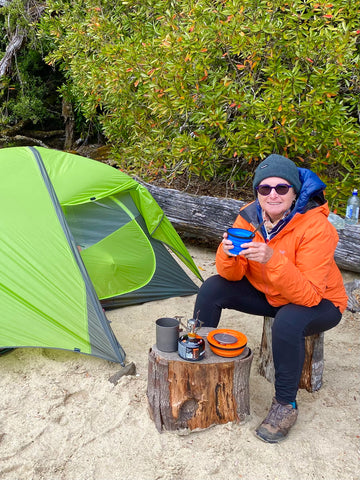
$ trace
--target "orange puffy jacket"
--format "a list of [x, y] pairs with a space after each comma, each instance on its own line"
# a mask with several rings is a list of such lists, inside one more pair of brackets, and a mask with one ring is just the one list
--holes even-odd
[[[239, 280], [245, 275], [254, 287], [265, 294], [267, 299], [272, 306], [279, 306], [291, 303], [310, 307], [318, 304], [323, 298], [328, 299], [343, 313], [347, 305], [347, 297], [341, 274], [334, 260], [334, 254], [338, 239], [337, 231], [328, 220], [329, 209], [327, 203], [301, 213], [295, 213], [289, 222], [271, 239], [267, 242], [274, 252], [270, 260], [265, 264], [249, 260], [241, 255], [234, 257], [228, 257], [220, 244], [216, 256], [216, 265], [218, 273], [223, 277], [232, 281]], [[233, 226], [254, 231], [257, 222], [255, 214], [247, 214], [248, 210], [255, 212], [255, 202], [242, 208]], [[254, 241], [261, 242], [265, 241], [261, 233], [257, 232]], [[253, 216], [254, 222], [248, 221]]]

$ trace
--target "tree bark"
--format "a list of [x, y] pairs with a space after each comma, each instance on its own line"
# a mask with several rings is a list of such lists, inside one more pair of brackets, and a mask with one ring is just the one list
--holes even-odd
[[178, 232], [188, 234], [193, 237], [198, 239], [199, 243], [209, 243], [213, 245], [218, 245], [221, 241], [223, 232], [232, 225], [236, 218], [240, 208], [245, 202], [229, 198], [222, 198], [206, 196], [199, 196], [186, 193], [173, 189], [159, 187], [137, 180], [144, 184], [164, 211], [166, 215]]
[[16, 142], [16, 146], [28, 146], [37, 145], [46, 148], [50, 148], [45, 143], [38, 139], [21, 135], [15, 135], [14, 137], [0, 136], [0, 145], [12, 142]]
[[0, 61], [0, 78], [6, 75], [10, 70], [12, 63], [13, 58], [20, 49], [24, 42], [25, 38], [25, 34], [20, 31], [17, 26], [16, 29], [9, 42], [6, 49], [5, 53], [3, 57]]
[[[241, 207], [246, 203], [236, 199], [205, 196], [198, 196], [178, 191], [178, 190], [159, 187], [138, 180], [144, 184], [163, 210], [175, 228], [179, 233], [192, 238], [196, 238], [199, 244], [209, 244], [216, 247], [221, 241], [223, 232], [232, 225]], [[335, 253], [335, 260], [339, 268], [353, 272], [360, 272], [360, 225], [354, 225], [338, 230], [339, 240]]]
[[[148, 399], [150, 416], [159, 432], [165, 431], [178, 431], [204, 429], [216, 424], [221, 424], [232, 422], [242, 423], [248, 418], [250, 411], [249, 377], [253, 355], [250, 349], [246, 347], [243, 353], [238, 357], [228, 358], [221, 357], [213, 354], [206, 340], [206, 350], [205, 357], [197, 362], [191, 362], [183, 359], [176, 353], [167, 353], [159, 351], [155, 346], [149, 351], [148, 378], [147, 395]], [[200, 329], [199, 334], [205, 338], [210, 329]]]
[[[324, 333], [322, 332], [305, 338], [305, 357], [299, 387], [308, 391], [313, 392], [319, 390], [322, 384], [322, 380], [324, 365], [324, 360], [323, 356], [324, 348]], [[270, 383], [275, 383], [275, 373], [272, 350], [272, 327], [274, 320], [272, 317], [264, 317], [262, 339], [260, 349], [260, 356], [259, 373], [267, 379]]]
[[75, 118], [71, 102], [67, 101], [63, 98], [62, 105], [62, 115], [64, 119], [65, 129], [65, 133], [64, 150], [68, 150], [72, 148], [74, 142], [75, 136]]
[[356, 279], [353, 281], [349, 282], [345, 284], [346, 291], [349, 299], [347, 309], [352, 312], [360, 312], [360, 279]]
[[[9, 41], [7, 46], [3, 57], [0, 61], [0, 79], [4, 76], [10, 71], [13, 59], [21, 48], [25, 42], [27, 38], [27, 32], [23, 29], [16, 25], [15, 32], [8, 32]], [[46, 7], [45, 5], [39, 3], [28, 1], [25, 7], [25, 10], [28, 15], [29, 23], [36, 22], [38, 21]], [[10, 1], [3, 1], [0, 4], [0, 8], [12, 2]]]

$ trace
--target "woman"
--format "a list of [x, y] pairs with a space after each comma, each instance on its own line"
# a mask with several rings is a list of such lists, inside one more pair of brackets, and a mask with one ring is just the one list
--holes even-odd
[[256, 315], [275, 317], [272, 332], [272, 344], [275, 372], [275, 393], [269, 413], [256, 430], [256, 436], [267, 443], [277, 443], [285, 438], [298, 416], [296, 397], [305, 355], [305, 337], [330, 329], [338, 324], [347, 305], [347, 298], [341, 274], [334, 260], [334, 254], [338, 239], [336, 230], [327, 219], [329, 211], [323, 192], [326, 186], [312, 171], [298, 167], [290, 160], [279, 155], [271, 155], [256, 168], [253, 184], [256, 200], [241, 209], [233, 227], [253, 230], [264, 222], [252, 242], [242, 244], [243, 249], [238, 256], [231, 254], [233, 246], [225, 233], [216, 255], [216, 264], [218, 275], [209, 278], [201, 287], [195, 304], [194, 313], [205, 326], [218, 327], [222, 309], [226, 308]]

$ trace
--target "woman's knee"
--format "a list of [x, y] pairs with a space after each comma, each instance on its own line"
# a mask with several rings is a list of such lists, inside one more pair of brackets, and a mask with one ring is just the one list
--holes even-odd
[[341, 314], [337, 308], [329, 301], [324, 298], [320, 304], [314, 307], [308, 307], [292, 304], [288, 304], [279, 309], [275, 317], [272, 332], [273, 336], [281, 338], [285, 336], [292, 337], [306, 336], [325, 331], [332, 328], [338, 324], [341, 318]]
[[198, 296], [200, 296], [213, 299], [216, 298], [221, 290], [221, 287], [225, 279], [224, 279], [219, 275], [215, 275], [210, 277], [206, 280], [204, 282], [201, 286], [198, 293]]
[[[279, 310], [275, 316], [274, 321], [272, 328], [272, 335], [273, 341], [285, 341], [291, 343], [296, 339], [304, 336], [304, 325], [297, 321], [295, 313], [291, 308], [286, 308], [284, 307]], [[288, 305], [285, 307], [289, 307]]]

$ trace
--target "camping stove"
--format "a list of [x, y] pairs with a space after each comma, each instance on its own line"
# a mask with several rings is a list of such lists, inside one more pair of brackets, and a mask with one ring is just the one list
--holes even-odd
[[199, 361], [204, 357], [205, 353], [205, 340], [200, 336], [196, 333], [200, 327], [202, 322], [196, 319], [189, 319], [185, 328], [187, 332], [183, 335], [179, 337], [178, 342], [178, 353], [180, 357], [186, 360], [191, 361]]

